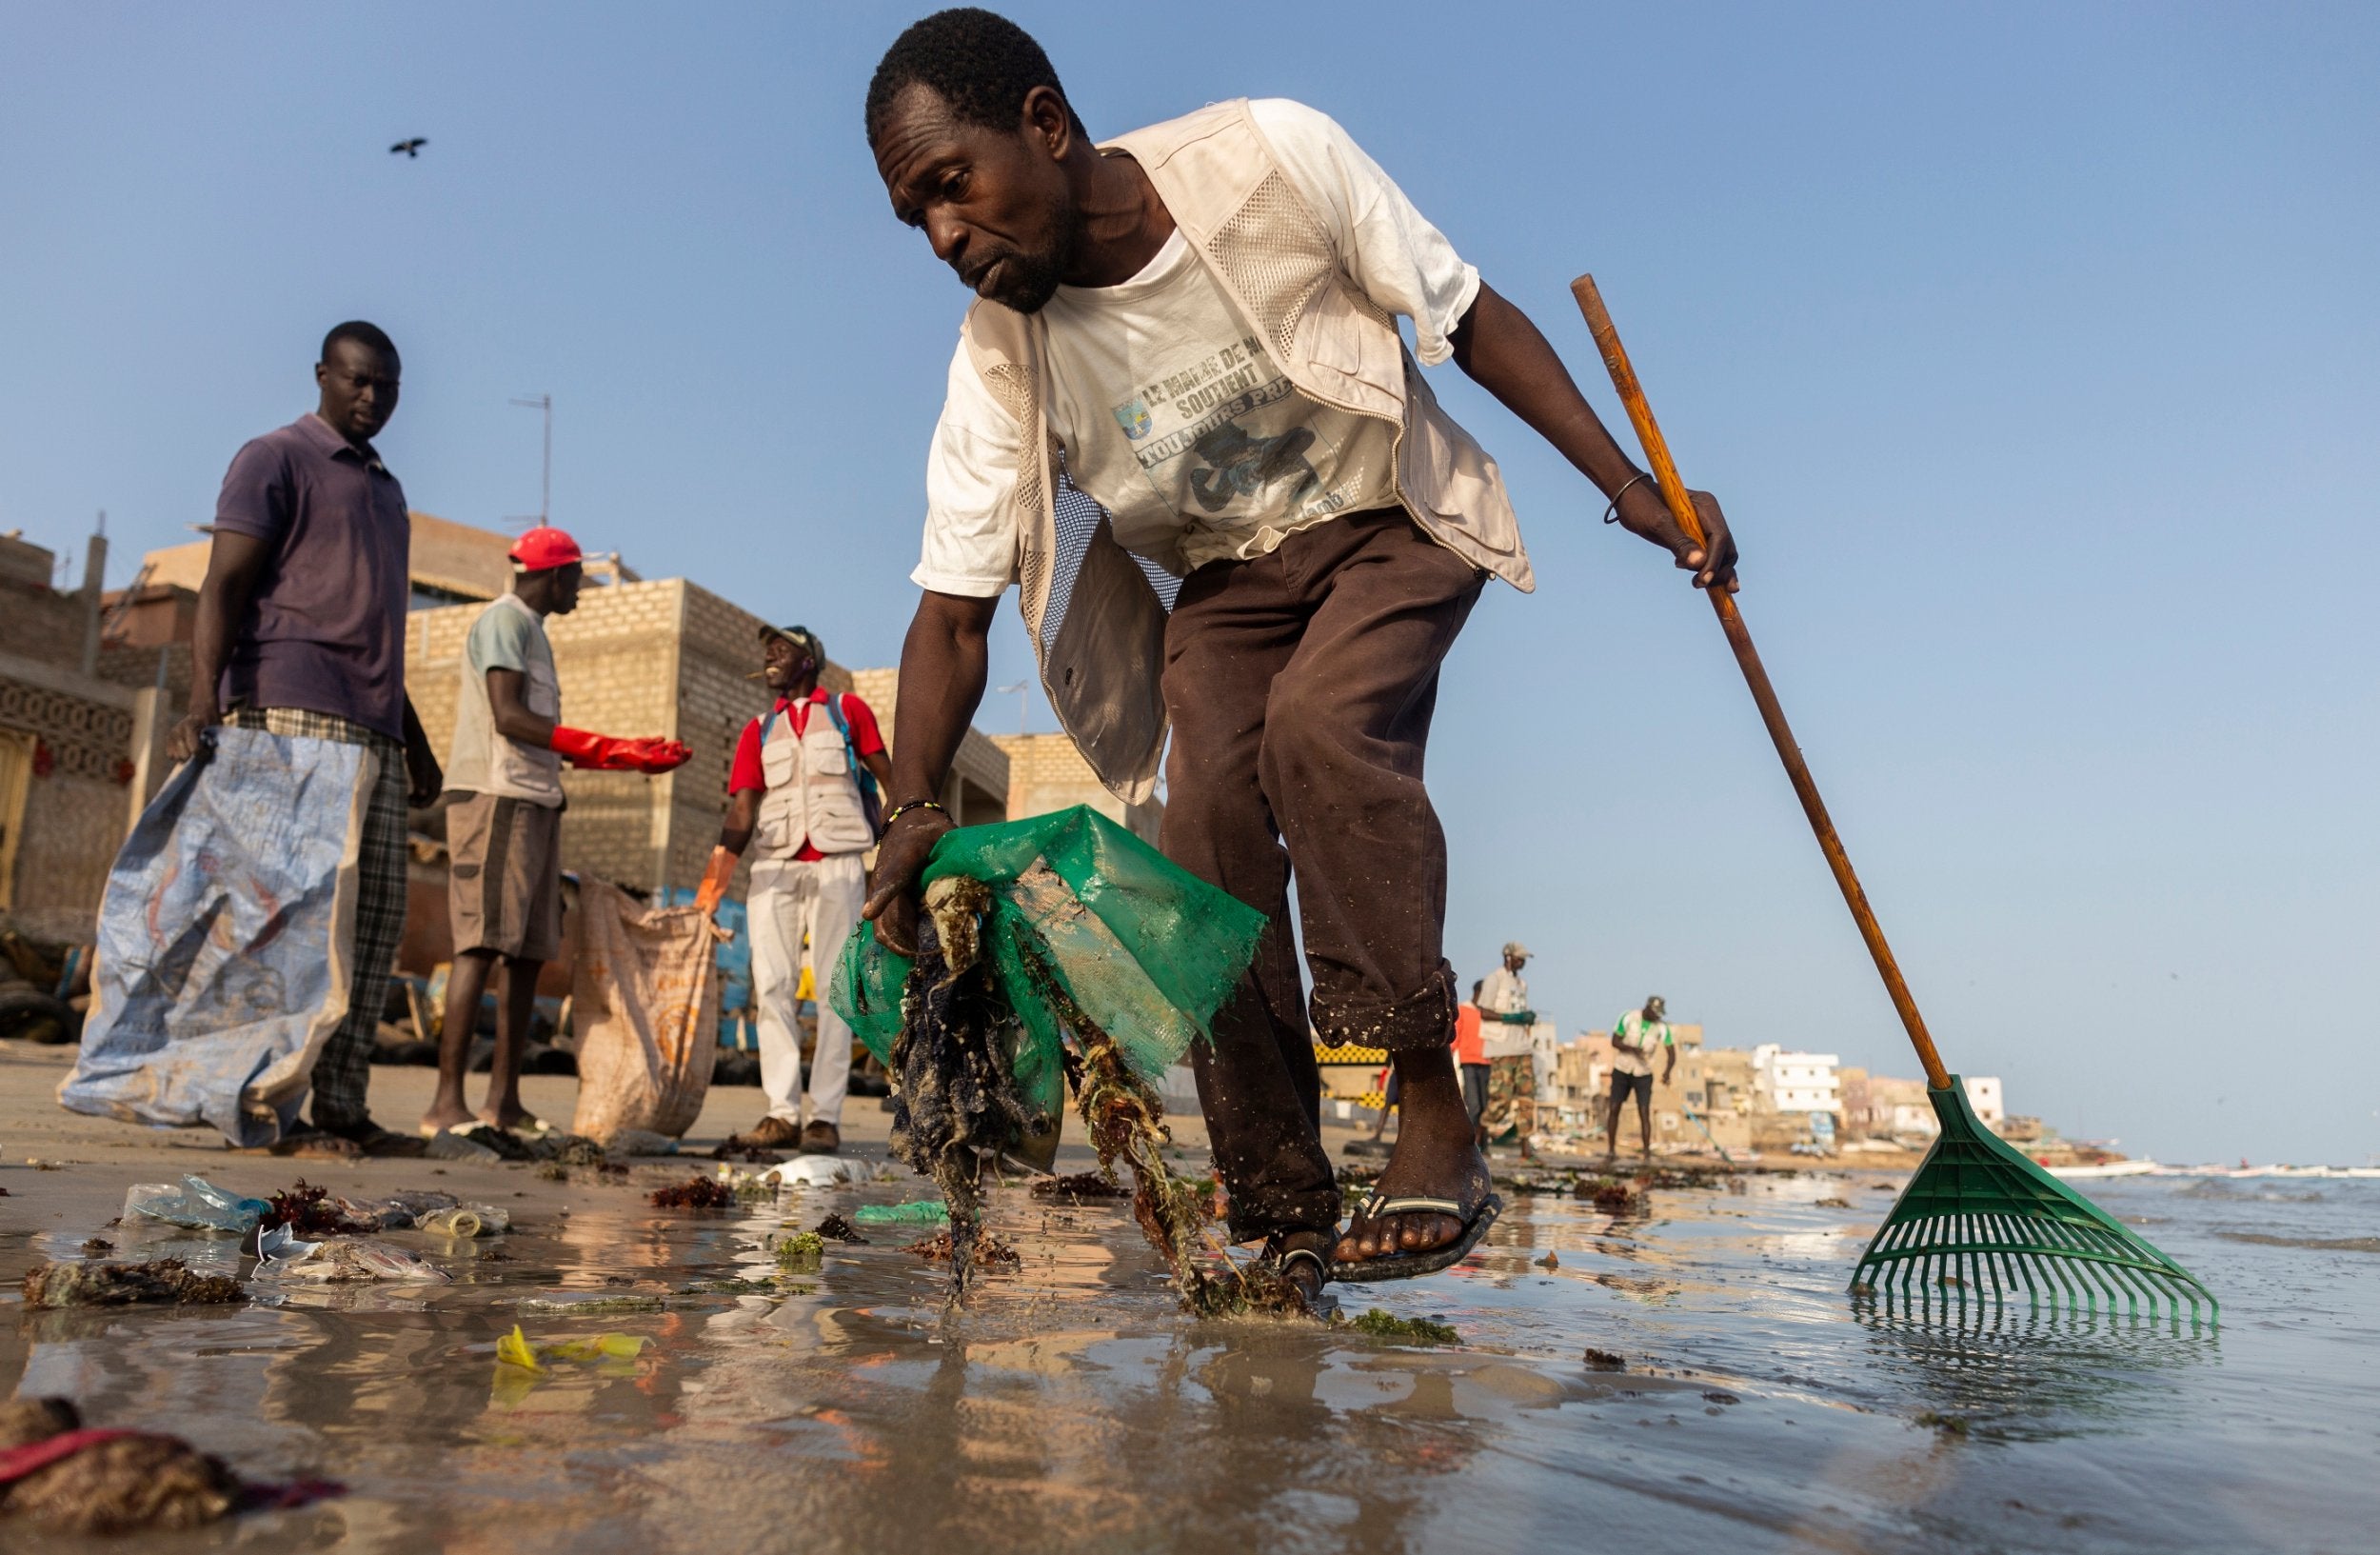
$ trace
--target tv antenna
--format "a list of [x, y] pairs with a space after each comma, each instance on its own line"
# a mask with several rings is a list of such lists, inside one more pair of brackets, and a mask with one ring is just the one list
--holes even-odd
[[540, 511], [535, 519], [540, 528], [549, 525], [550, 503], [552, 396], [548, 393], [541, 395], [513, 397], [509, 402], [512, 406], [540, 409], [543, 415], [543, 458]]
[[1027, 733], [1027, 720], [1029, 712], [1029, 680], [1021, 680], [1016, 683], [997, 688], [999, 694], [1018, 694], [1020, 698], [1020, 721], [1019, 733], [1021, 737]]

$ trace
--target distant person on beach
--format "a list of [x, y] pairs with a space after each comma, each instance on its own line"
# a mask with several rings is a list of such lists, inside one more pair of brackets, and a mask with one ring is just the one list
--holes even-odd
[[1519, 942], [1507, 942], [1502, 948], [1502, 964], [1477, 986], [1479, 1006], [1486, 1020], [1526, 1029], [1536, 1023], [1536, 1013], [1531, 1005], [1528, 986], [1522, 974], [1532, 953]]
[[[876, 715], [855, 693], [829, 693], [818, 682], [827, 659], [818, 636], [800, 625], [761, 629], [762, 678], [776, 696], [767, 717], [748, 722], [740, 739], [729, 781], [730, 805], [696, 900], [706, 916], [715, 914], [744, 851], [758, 840], [745, 910], [753, 960], [755, 1011], [765, 1114], [751, 1130], [729, 1138], [727, 1146], [832, 1154], [840, 1150], [840, 1115], [848, 1086], [852, 1031], [824, 996], [838, 955], [859, 920], [865, 893], [864, 853], [877, 841], [876, 802], [893, 778]], [[816, 996], [817, 1030], [806, 1094], [803, 1088], [797, 1006], [805, 946]]]
[[[926, 465], [920, 605], [904, 644], [891, 811], [866, 909], [890, 949], [914, 948], [921, 873], [950, 819], [934, 804], [983, 691], [993, 610], [1013, 583], [1055, 711], [1095, 774], [1129, 801], [1152, 794], [1171, 728], [1161, 848], [1174, 863], [1263, 912], [1268, 926], [1248, 980], [1192, 1054], [1235, 1240], [1264, 1243], [1267, 1260], [1309, 1297], [1330, 1274], [1406, 1278], [1447, 1266], [1478, 1243], [1499, 1209], [1451, 1055], [1458, 988], [1442, 950], [1447, 849], [1421, 776], [1441, 665], [1491, 574], [1527, 591], [1534, 580], [1501, 475], [1481, 447], [1439, 408], [1418, 367], [1451, 360], [1552, 442], [1611, 499], [1616, 521], [1670, 550], [1701, 587], [1731, 588], [1735, 555], [1716, 503], [1702, 495], [1709, 552], [1680, 532], [1650, 482], [1613, 440], [1533, 323], [1487, 285], [1338, 123], [1297, 102], [1233, 100], [1097, 144], [1039, 44], [1011, 22], [974, 8], [938, 11], [900, 34], [868, 84], [864, 130], [891, 206], [972, 293]], [[1341, 1229], [1339, 1191], [1320, 1137], [1317, 1042], [1386, 1048], [1400, 1083], [1399, 1137], [1372, 1194]], [[1293, 873], [1313, 997], [1303, 995], [1288, 912]], [[1169, 612], [1148, 569], [1180, 581]], [[1413, 321], [1419, 363], [1400, 344], [1398, 318]]]
[[1481, 1002], [1485, 980], [1475, 981], [1470, 1000], [1458, 1007], [1454, 1050], [1461, 1084], [1466, 1109], [1479, 1143], [1484, 1144], [1482, 1122], [1486, 1108], [1490, 1065], [1484, 1049], [1484, 1025]]
[[[547, 1131], [547, 1124], [526, 1111], [518, 1088], [541, 967], [560, 953], [562, 922], [560, 828], [565, 801], [560, 776], [564, 759], [580, 768], [661, 773], [684, 764], [688, 749], [674, 740], [611, 738], [560, 726], [560, 684], [545, 622], [576, 609], [585, 573], [579, 543], [558, 528], [528, 529], [510, 548], [512, 588], [480, 611], [466, 640], [446, 784], [450, 911], [454, 954], [446, 987], [436, 1095], [422, 1121], [422, 1132]], [[487, 1103], [476, 1117], [466, 1106], [465, 1088], [484, 992], [499, 965], [497, 1019]]]
[[1618, 1146], [1618, 1130], [1623, 1104], [1632, 1094], [1635, 1098], [1640, 1126], [1642, 1155], [1649, 1159], [1652, 1152], [1651, 1101], [1654, 1087], [1653, 1056], [1657, 1048], [1666, 1059], [1659, 1084], [1668, 1085], [1676, 1066], [1676, 1045], [1666, 1019], [1664, 999], [1656, 995], [1648, 998], [1640, 1008], [1627, 1012], [1616, 1022], [1612, 1035], [1614, 1061], [1606, 1124], [1607, 1139], [1606, 1165], [1615, 1161]]
[[242, 447], [224, 480], [195, 614], [189, 706], [169, 734], [168, 753], [178, 762], [198, 756], [209, 727], [223, 725], [368, 748], [378, 766], [361, 834], [347, 1014], [322, 1047], [311, 1070], [311, 1122], [286, 1132], [276, 1148], [292, 1153], [420, 1154], [421, 1141], [379, 1127], [367, 1110], [369, 1061], [405, 925], [407, 805], [428, 806], [439, 794], [443, 775], [404, 687], [410, 525], [404, 491], [372, 443], [399, 404], [401, 362], [389, 336], [368, 322], [349, 321], [328, 331], [314, 371], [320, 393], [317, 409]]

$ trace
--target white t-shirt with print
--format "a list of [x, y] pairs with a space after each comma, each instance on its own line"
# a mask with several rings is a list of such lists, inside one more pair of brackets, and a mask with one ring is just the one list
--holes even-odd
[[[1398, 501], [1392, 425], [1318, 404], [1299, 392], [1178, 229], [1139, 275], [1114, 288], [1060, 288], [1041, 312], [1047, 330], [1048, 414], [1075, 483], [1113, 513], [1117, 542], [1180, 575], [1213, 561], [1261, 556], [1308, 525]], [[1330, 117], [1292, 101], [1253, 101], [1250, 110], [1291, 183], [1322, 224], [1344, 272], [1377, 306], [1414, 321], [1419, 360], [1436, 365], [1451, 355], [1450, 334], [1476, 301], [1479, 276]], [[1018, 425], [976, 373], [962, 343], [955, 355], [927, 468], [927, 516], [917, 585], [934, 591], [978, 597], [998, 595], [1012, 578], [1017, 548], [1007, 505], [1021, 459]]]

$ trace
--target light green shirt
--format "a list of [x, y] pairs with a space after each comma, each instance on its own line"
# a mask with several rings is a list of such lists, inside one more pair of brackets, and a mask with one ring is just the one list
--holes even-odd
[[1653, 1055], [1657, 1048], [1675, 1047], [1669, 1025], [1662, 1021], [1647, 1022], [1640, 1008], [1624, 1013], [1614, 1025], [1615, 1068], [1620, 1073], [1632, 1075], [1650, 1075], [1654, 1073]]
[[491, 668], [510, 669], [525, 676], [523, 701], [531, 713], [558, 720], [560, 708], [558, 679], [543, 620], [515, 594], [507, 593], [489, 603], [468, 632], [460, 676], [453, 743], [444, 780], [446, 790], [512, 797], [552, 808], [564, 805], [560, 756], [549, 748], [534, 748], [507, 738], [495, 730], [486, 677]]

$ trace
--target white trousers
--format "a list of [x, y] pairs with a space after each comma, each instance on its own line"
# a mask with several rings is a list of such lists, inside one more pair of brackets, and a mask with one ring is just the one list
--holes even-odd
[[[844, 854], [814, 861], [759, 860], [752, 866], [752, 888], [746, 906], [751, 946], [761, 1077], [769, 1115], [798, 1124], [807, 1121], [838, 1125], [847, 1087], [852, 1030], [828, 1004], [833, 970], [844, 942], [858, 923], [865, 888], [865, 868], [861, 854]], [[802, 1116], [800, 1034], [795, 1014], [806, 936], [817, 1006], [818, 1033], [807, 1094], [807, 1120]]]

